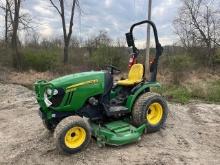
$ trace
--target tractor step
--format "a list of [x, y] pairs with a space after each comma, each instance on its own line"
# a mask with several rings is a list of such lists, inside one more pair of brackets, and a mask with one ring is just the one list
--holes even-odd
[[108, 107], [110, 108], [106, 110], [107, 117], [108, 116], [121, 116], [121, 115], [129, 113], [128, 108], [127, 108], [123, 106], [110, 106], [112, 107]]

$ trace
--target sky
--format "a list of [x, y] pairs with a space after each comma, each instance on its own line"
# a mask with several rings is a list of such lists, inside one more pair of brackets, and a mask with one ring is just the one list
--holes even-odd
[[[123, 38], [125, 33], [127, 32], [132, 24], [136, 22], [141, 21], [147, 18], [147, 6], [148, 0], [79, 0], [82, 11], [80, 16], [78, 11], [74, 18], [73, 36], [74, 35], [81, 37], [85, 39], [89, 37], [98, 34], [100, 30], [105, 30], [111, 38], [115, 39], [119, 38]], [[50, 4], [49, 0], [25, 0], [22, 6], [22, 12], [28, 13], [32, 16], [36, 31], [39, 33], [42, 38], [49, 38], [58, 37], [62, 36], [62, 29], [61, 20], [58, 14], [54, 8]], [[175, 34], [172, 26], [172, 22], [176, 15], [181, 4], [179, 0], [152, 0], [152, 20], [157, 25], [160, 41], [164, 45], [173, 44], [179, 39]], [[135, 30], [135, 37], [138, 43], [143, 48], [145, 44], [146, 32], [146, 26], [143, 26]], [[70, 12], [71, 0], [66, 0], [65, 5], [68, 11]], [[3, 18], [0, 17], [1, 24], [0, 28], [2, 29]], [[70, 13], [66, 12], [67, 19], [68, 21]], [[58, 2], [58, 0], [53, 1]]]

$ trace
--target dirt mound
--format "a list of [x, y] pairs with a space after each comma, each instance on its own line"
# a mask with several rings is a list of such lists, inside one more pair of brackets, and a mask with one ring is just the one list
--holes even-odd
[[0, 157], [0, 164], [72, 164], [76, 165], [85, 164], [110, 164], [114, 165], [121, 164], [220, 164], [220, 105], [196, 103], [192, 103], [186, 106], [169, 104], [170, 111], [166, 127], [157, 133], [142, 136], [141, 142], [119, 147], [112, 147], [108, 146], [104, 148], [98, 148], [94, 140], [85, 151], [77, 154], [68, 156], [58, 154], [54, 146], [52, 135], [44, 129], [40, 118], [37, 113], [38, 106], [36, 103], [33, 92], [21, 86], [17, 85], [0, 84]]

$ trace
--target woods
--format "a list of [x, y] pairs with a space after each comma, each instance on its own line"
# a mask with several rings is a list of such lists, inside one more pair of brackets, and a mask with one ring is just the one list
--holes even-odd
[[[35, 28], [39, 23], [34, 22], [29, 13], [25, 11], [24, 7], [27, 2], [20, 0], [2, 0], [0, 4], [0, 13], [4, 19], [4, 23], [2, 29], [3, 34], [0, 43], [0, 51], [1, 65], [14, 68], [19, 71], [23, 71], [31, 69], [39, 71], [54, 71], [63, 72], [64, 68], [71, 72], [73, 68], [80, 68], [84, 70], [93, 69], [104, 69], [105, 64], [112, 64], [118, 66], [123, 70], [127, 70], [127, 66], [130, 52], [126, 45], [124, 34], [117, 38], [113, 37], [105, 30], [94, 31], [92, 36], [80, 36], [74, 30], [77, 23], [76, 20], [82, 13], [83, 9], [83, 4], [76, 0], [66, 2], [62, 0], [58, 1], [52, 0], [47, 1], [48, 6], [44, 7], [55, 13], [54, 17], [60, 22], [61, 35], [56, 34], [48, 38], [41, 35]], [[163, 45], [165, 49], [161, 64], [162, 71], [168, 70], [172, 73], [175, 84], [181, 83], [181, 77], [185, 77], [178, 75], [183, 75], [191, 70], [208, 70], [217, 72], [220, 64], [220, 52], [219, 48], [220, 38], [220, 24], [219, 7], [217, 1], [193, 0], [181, 0], [181, 4], [177, 14], [173, 20], [174, 34], [175, 32], [180, 40], [173, 41], [173, 45]], [[139, 57], [139, 61], [143, 61], [143, 56], [145, 53], [145, 49], [140, 47], [141, 56]], [[152, 56], [154, 51], [153, 44], [150, 52]], [[124, 33], [128, 30], [124, 28]]]
[[30, 16], [26, 13], [21, 13], [21, 6], [23, 2], [22, 0], [7, 0], [3, 1], [0, 1], [0, 7], [3, 11], [4, 19], [4, 26], [5, 24], [4, 31], [4, 38], [3, 42], [6, 47], [6, 48], [10, 49], [11, 47], [12, 65], [13, 67], [19, 70], [23, 69], [22, 68], [22, 55], [19, 51], [21, 43], [19, 39], [19, 37], [18, 32], [21, 30], [27, 30], [31, 28], [32, 28], [30, 24], [31, 24], [31, 20]]
[[204, 64], [209, 67], [213, 67], [215, 59], [217, 55], [217, 47], [220, 46], [220, 15], [219, 17], [220, 11], [218, 7], [214, 5], [214, 1], [196, 0], [183, 0], [183, 4], [179, 11], [178, 15], [174, 21], [175, 32], [179, 37], [182, 44], [186, 50], [189, 54], [196, 53], [192, 50], [201, 50], [203, 51], [198, 51], [200, 55], [199, 56], [200, 59], [202, 55]]

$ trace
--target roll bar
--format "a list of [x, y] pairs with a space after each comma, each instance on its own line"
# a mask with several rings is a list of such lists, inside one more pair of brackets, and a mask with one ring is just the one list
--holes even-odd
[[133, 31], [135, 27], [146, 23], [151, 25], [151, 26], [153, 29], [155, 42], [156, 48], [156, 54], [154, 59], [150, 67], [150, 74], [151, 74], [149, 82], [155, 82], [156, 80], [157, 73], [157, 69], [159, 58], [162, 55], [163, 49], [160, 43], [159, 42], [157, 30], [156, 26], [153, 22], [148, 20], [144, 20], [144, 21], [139, 22], [132, 25], [129, 33], [126, 33], [126, 38], [128, 46], [128, 47], [132, 47], [133, 53], [136, 55], [134, 56], [138, 56], [139, 52], [135, 45], [133, 35]]

